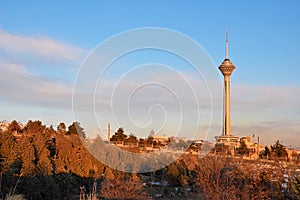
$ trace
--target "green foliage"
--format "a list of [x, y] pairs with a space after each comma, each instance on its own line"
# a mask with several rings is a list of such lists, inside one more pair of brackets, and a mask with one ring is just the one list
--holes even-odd
[[90, 179], [85, 179], [74, 174], [70, 173], [61, 173], [48, 176], [39, 175], [22, 177], [19, 184], [17, 188], [19, 193], [25, 194], [27, 199], [43, 199], [47, 200], [58, 199], [72, 199], [77, 195], [79, 187], [83, 184], [89, 185]]
[[10, 170], [11, 166], [18, 158], [18, 152], [15, 151], [16, 148], [17, 150], [18, 145], [16, 139], [11, 132], [5, 131], [0, 134], [0, 144], [1, 160], [1, 168], [3, 171]]
[[23, 162], [21, 173], [25, 175], [35, 175], [36, 171], [36, 166], [37, 162], [36, 162], [38, 158], [36, 157], [37, 155], [36, 148], [32, 142], [33, 142], [32, 138], [25, 138], [18, 144], [20, 144], [19, 149], [20, 151], [20, 155]]
[[146, 145], [146, 140], [142, 138], [140, 138], [139, 141], [139, 147], [145, 147]]
[[243, 141], [242, 140], [241, 145], [238, 149], [237, 147], [237, 150], [236, 150], [238, 154], [244, 155], [248, 155], [249, 153], [249, 149], [247, 147], [246, 143]]
[[154, 142], [154, 138], [151, 136], [150, 136], [146, 139], [146, 143], [149, 145], [152, 145]]
[[63, 122], [59, 122], [61, 123], [57, 126], [57, 132], [60, 134], [66, 134], [66, 126]]
[[271, 154], [271, 153], [270, 149], [266, 146], [265, 147], [265, 156], [270, 156]]
[[270, 158], [271, 154], [271, 152], [269, 148], [268, 149], [268, 145], [267, 147], [266, 145], [264, 150], [260, 152], [259, 157], [262, 158]]
[[125, 140], [127, 137], [128, 136], [124, 134], [124, 129], [121, 127], [120, 127], [111, 138], [110, 141], [113, 142], [121, 142], [125, 141]]
[[130, 134], [129, 136], [125, 141], [126, 144], [132, 145], [136, 145], [138, 141], [137, 137], [133, 134]]
[[22, 131], [20, 126], [18, 122], [15, 120], [14, 120], [9, 124], [8, 129], [9, 132], [14, 132], [21, 133], [21, 131]]
[[66, 135], [72, 135], [72, 134], [81, 136], [82, 138], [86, 138], [86, 136], [84, 132], [84, 129], [81, 127], [79, 122], [73, 122], [68, 128], [68, 132], [67, 130]]
[[43, 123], [42, 122], [38, 120], [34, 121], [29, 120], [25, 127], [23, 128], [23, 132], [24, 131], [28, 134], [42, 133], [45, 130], [46, 126], [41, 124]]
[[287, 157], [288, 154], [286, 149], [285, 146], [280, 143], [279, 140], [277, 140], [274, 145], [271, 146], [271, 151], [273, 156], [278, 157]]
[[[70, 134], [68, 138], [64, 134], [60, 134], [51, 127], [48, 128], [39, 121], [29, 121], [24, 128], [24, 134], [16, 137], [12, 133], [18, 130], [15, 123], [9, 131], [1, 132], [0, 137], [1, 172], [2, 178], [0, 194], [0, 199], [2, 199], [16, 187], [15, 193], [24, 194], [27, 199], [74, 199], [77, 195], [78, 189], [83, 184], [90, 185], [90, 179], [85, 177], [93, 176], [94, 177], [100, 177], [103, 172], [103, 165], [93, 157], [89, 153], [83, 145], [78, 134], [73, 134], [74, 127], [79, 126], [79, 123], [73, 123], [70, 127]], [[18, 179], [21, 181], [15, 186]]]

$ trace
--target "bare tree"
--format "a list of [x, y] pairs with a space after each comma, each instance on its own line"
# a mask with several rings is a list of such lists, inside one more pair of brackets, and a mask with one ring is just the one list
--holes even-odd
[[100, 192], [102, 197], [106, 199], [149, 199], [143, 189], [142, 183], [139, 178], [136, 174], [131, 174], [112, 170], [108, 168], [105, 173], [105, 176], [103, 181], [101, 185], [101, 190]]
[[241, 163], [239, 160], [230, 158], [207, 157], [201, 160], [197, 174], [194, 180], [196, 196], [200, 199], [214, 199], [235, 200], [242, 199], [246, 200], [255, 199], [264, 199], [271, 198], [274, 194], [278, 199], [281, 195], [280, 190], [280, 182], [279, 173], [274, 173], [270, 171], [260, 171], [249, 164], [244, 162]]

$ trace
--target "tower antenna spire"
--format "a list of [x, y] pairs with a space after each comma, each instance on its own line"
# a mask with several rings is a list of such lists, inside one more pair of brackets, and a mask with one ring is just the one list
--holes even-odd
[[226, 55], [225, 53], [225, 58], [228, 59], [228, 28], [226, 28], [226, 53], [225, 51]]

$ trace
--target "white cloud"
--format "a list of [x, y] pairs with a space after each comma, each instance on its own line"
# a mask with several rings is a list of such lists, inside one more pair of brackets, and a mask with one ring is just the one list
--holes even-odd
[[29, 119], [39, 119], [49, 124], [55, 123], [59, 120], [72, 121], [72, 85], [69, 81], [73, 79], [75, 75], [73, 70], [77, 68], [88, 51], [70, 44], [54, 40], [47, 37], [37, 37], [12, 34], [0, 29], [0, 91], [1, 95], [0, 102], [4, 111], [1, 116], [2, 119], [19, 119], [25, 122]]
[[24, 64], [39, 63], [74, 63], [80, 63], [86, 54], [86, 51], [82, 49], [66, 43], [59, 42], [49, 38], [45, 37], [33, 37], [17, 35], [9, 33], [3, 30], [0, 30], [0, 51], [2, 51], [1, 59], [12, 62], [17, 63]]
[[232, 104], [231, 109], [232, 123], [233, 129], [232, 127], [233, 134], [241, 136], [244, 135], [250, 135], [253, 133], [260, 136], [262, 144], [271, 144], [278, 139], [287, 145], [291, 144], [295, 146], [300, 146], [299, 142], [300, 140], [300, 124], [299, 120], [300, 114], [299, 112], [300, 108], [300, 88], [295, 86], [262, 86], [240, 85], [232, 85]]
[[[72, 79], [75, 74], [70, 72], [69, 68], [78, 67], [86, 53], [86, 51], [73, 45], [61, 42], [45, 37], [39, 37], [25, 36], [12, 34], [3, 30], [0, 30], [0, 70], [1, 74], [0, 79], [0, 89], [2, 102], [7, 101], [14, 101], [21, 105], [30, 105], [50, 107], [66, 107], [71, 108], [72, 83], [65, 83], [69, 80]], [[40, 68], [46, 67], [46, 70], [35, 69], [36, 65]], [[53, 69], [53, 66], [59, 66], [59, 68]], [[42, 73], [38, 75], [35, 73]], [[70, 76], [66, 79], [64, 78]]]
[[27, 104], [39, 106], [52, 107], [71, 107], [71, 97], [72, 87], [65, 83], [58, 81], [44, 78], [36, 76], [30, 73], [26, 70], [25, 66], [21, 65], [10, 64], [0, 63], [0, 84], [1, 100], [5, 100], [18, 102], [20, 104]]
[[300, 88], [295, 86], [260, 86], [238, 85], [234, 85], [232, 88], [232, 115], [235, 120], [238, 120], [238, 123], [242, 123], [246, 121], [253, 123], [257, 123], [263, 121], [283, 121], [294, 120], [299, 117], [299, 113], [300, 107], [299, 103], [300, 101]]
[[232, 85], [232, 91], [233, 95], [232, 101], [238, 105], [240, 109], [247, 108], [245, 105], [257, 105], [258, 102], [261, 108], [277, 108], [282, 106], [286, 106], [291, 104], [294, 106], [299, 103], [300, 95], [300, 88], [295, 86], [260, 86], [240, 85]]

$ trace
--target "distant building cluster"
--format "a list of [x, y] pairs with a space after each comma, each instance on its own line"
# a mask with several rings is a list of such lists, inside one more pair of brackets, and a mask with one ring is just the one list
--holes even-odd
[[253, 160], [260, 159], [272, 160], [277, 159], [285, 161], [297, 162], [300, 161], [300, 150], [288, 148], [278, 142], [273, 145], [268, 146], [260, 143], [259, 141], [259, 137], [254, 135], [250, 136], [242, 136], [242, 137], [230, 135], [229, 137], [225, 136], [216, 136], [217, 142], [213, 143], [203, 140], [188, 140], [184, 137], [176, 137], [174, 136], [168, 137], [164, 135], [156, 135], [154, 131], [151, 131], [148, 138], [138, 138], [132, 134], [128, 136], [124, 134], [123, 128], [119, 128], [117, 132], [110, 138], [109, 137], [110, 142], [119, 147], [130, 151], [134, 149], [136, 153], [156, 151], [169, 151], [175, 153], [182, 153], [200, 155], [216, 156], [218, 155], [236, 157]]

